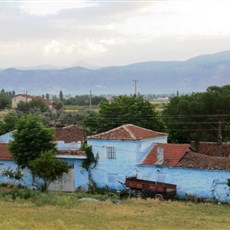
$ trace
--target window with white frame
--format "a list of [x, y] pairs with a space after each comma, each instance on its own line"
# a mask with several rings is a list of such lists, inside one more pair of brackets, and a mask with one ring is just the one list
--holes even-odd
[[107, 176], [108, 183], [116, 183], [117, 181], [118, 174], [114, 173], [108, 173]]
[[116, 154], [115, 147], [111, 146], [106, 146], [106, 158], [109, 159], [116, 159]]

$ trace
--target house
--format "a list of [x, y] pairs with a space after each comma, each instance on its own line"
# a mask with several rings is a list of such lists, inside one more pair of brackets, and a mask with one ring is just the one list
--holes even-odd
[[[57, 146], [57, 150], [56, 157], [68, 164], [69, 170], [68, 174], [64, 174], [62, 180], [50, 184], [49, 190], [68, 191], [74, 191], [80, 188], [83, 189], [87, 189], [88, 185], [88, 174], [81, 166], [82, 162], [86, 157], [85, 152], [81, 151], [80, 149], [82, 141], [84, 141], [85, 137], [85, 132], [74, 125], [69, 126], [65, 127], [55, 130], [55, 134]], [[9, 168], [14, 170], [18, 167], [16, 163], [13, 159], [11, 154], [7, 146], [10, 140], [12, 140], [12, 132], [10, 132], [1, 136], [0, 137], [0, 172], [5, 169]], [[27, 185], [32, 185], [32, 178], [30, 170], [24, 168], [23, 173], [23, 183]], [[7, 178], [0, 176], [0, 182], [7, 182]], [[35, 183], [39, 184], [41, 181], [37, 177]]]
[[[225, 202], [230, 202], [230, 188], [227, 184], [227, 180], [230, 179], [230, 158], [222, 157], [213, 157], [198, 153], [192, 151], [189, 145], [185, 144], [157, 144], [148, 154], [144, 160], [137, 167], [140, 172], [139, 177], [149, 180], [152, 180], [162, 182], [172, 183], [177, 185], [177, 194], [179, 198], [183, 198], [187, 195], [191, 195], [196, 197], [208, 199], [216, 199]], [[158, 154], [159, 156], [159, 149], [162, 149], [163, 161], [159, 163]]]
[[153, 131], [129, 124], [96, 135], [90, 136], [87, 139], [95, 155], [98, 154], [99, 160], [97, 167], [93, 171], [93, 178], [99, 187], [103, 187], [107, 186], [114, 189], [122, 189], [122, 185], [118, 182], [124, 182], [126, 177], [135, 175], [140, 179], [152, 180], [160, 182], [171, 183], [177, 185], [177, 196], [183, 199], [187, 194], [198, 197], [211, 199], [215, 199], [226, 202], [230, 202], [230, 188], [227, 184], [227, 181], [230, 177], [230, 158], [222, 157], [212, 157], [193, 152], [189, 144], [171, 144], [167, 143], [167, 134]]
[[48, 100], [42, 97], [38, 96], [32, 96], [25, 94], [19, 94], [15, 95], [12, 99], [12, 108], [17, 108], [17, 107], [20, 102], [24, 102], [26, 103], [32, 101], [33, 99], [36, 100], [41, 100], [49, 109], [53, 109], [53, 107], [52, 103]]
[[88, 144], [92, 146], [92, 150], [95, 155], [98, 154], [99, 160], [97, 167], [93, 171], [93, 177], [98, 186], [103, 187], [107, 186], [116, 189], [122, 189], [121, 185], [118, 181], [124, 182], [126, 176], [132, 175], [137, 173], [137, 166], [146, 156], [151, 150], [156, 143], [167, 143], [167, 139], [168, 135], [165, 133], [157, 132], [147, 129], [130, 124], [126, 124], [106, 132], [87, 137]]
[[[98, 187], [108, 187], [119, 190], [123, 189], [121, 182], [123, 183], [127, 176], [136, 176], [140, 179], [169, 183], [177, 185], [177, 196], [182, 199], [187, 195], [208, 199], [215, 199], [224, 202], [230, 203], [230, 187], [227, 182], [230, 178], [230, 157], [216, 157], [194, 152], [189, 144], [173, 144], [167, 143], [168, 134], [161, 132], [157, 132], [130, 124], [126, 124], [118, 127], [111, 130], [87, 137], [88, 144], [91, 145], [93, 153], [99, 156], [99, 160], [97, 166], [92, 171], [92, 176]], [[86, 158], [85, 153], [79, 150], [79, 141], [84, 140], [85, 134], [71, 125], [56, 131], [56, 138], [59, 148], [56, 156], [67, 163], [70, 169], [69, 175], [64, 175], [63, 181], [54, 183], [48, 188], [52, 190], [74, 191], [80, 188], [87, 189], [88, 179], [88, 174], [81, 166], [82, 161]], [[12, 157], [7, 148], [7, 143], [0, 143], [0, 170], [9, 167], [16, 167], [16, 163], [12, 159]], [[31, 177], [28, 170], [24, 170], [24, 177], [27, 184], [31, 183]], [[4, 178], [0, 177], [2, 182]], [[79, 133], [83, 134], [82, 137]]]

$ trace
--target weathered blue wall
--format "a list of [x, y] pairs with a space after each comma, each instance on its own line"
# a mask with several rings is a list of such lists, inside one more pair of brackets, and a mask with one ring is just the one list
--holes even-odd
[[[74, 186], [75, 190], [79, 189], [80, 188], [86, 190], [87, 190], [88, 186], [88, 174], [81, 166], [82, 160], [80, 159], [61, 159], [67, 162], [69, 166], [72, 165], [73, 165], [74, 171]], [[7, 168], [14, 170], [17, 168], [17, 164], [12, 160], [1, 160], [0, 163], [0, 174], [5, 169], [9, 169]], [[32, 176], [30, 170], [26, 169], [23, 169], [23, 177], [22, 181], [19, 182], [22, 184], [28, 186], [32, 186]], [[4, 177], [0, 175], [0, 183], [7, 182], [12, 183], [15, 181], [11, 180], [11, 181], [6, 177]], [[35, 184], [37, 185], [41, 185], [42, 181], [41, 179], [37, 178], [35, 178]]]
[[[5, 169], [9, 169], [16, 170], [17, 166], [16, 162], [12, 160], [1, 160], [0, 163], [0, 183], [4, 182], [8, 182], [12, 183], [14, 182], [13, 180], [9, 181], [9, 179], [7, 177], [1, 176], [1, 172]], [[24, 185], [31, 186], [32, 184], [32, 176], [30, 172], [31, 171], [26, 168], [24, 168], [22, 174], [23, 172], [23, 177], [20, 183]], [[39, 183], [41, 182], [38, 178], [37, 180], [36, 178], [35, 183]], [[19, 182], [17, 181], [16, 181], [17, 183]]]
[[193, 169], [185, 168], [168, 167], [144, 166], [138, 166], [138, 172], [139, 170], [138, 178], [143, 179], [151, 180], [168, 183], [177, 184], [177, 194], [179, 198], [184, 198], [186, 193], [194, 196], [203, 198], [216, 199], [220, 201], [226, 202], [230, 202], [230, 188], [227, 184], [227, 181], [230, 177], [230, 171], [216, 170]]
[[75, 190], [81, 189], [86, 190], [88, 189], [88, 172], [81, 167], [82, 161], [84, 160], [76, 160], [78, 161], [74, 161], [74, 167], [75, 171], [74, 169], [75, 177]]
[[[167, 137], [164, 137], [148, 139], [139, 141], [103, 140], [89, 139], [88, 143], [92, 148], [93, 153], [99, 155], [99, 161], [97, 167], [93, 171], [93, 177], [96, 183], [99, 187], [103, 187], [107, 186], [111, 188], [118, 189], [123, 189], [122, 185], [118, 181], [124, 182], [126, 177], [130, 175], [136, 174], [137, 172], [136, 164], [143, 159], [150, 150], [154, 144], [158, 142], [165, 143], [167, 142]], [[111, 146], [115, 147], [116, 155], [116, 159], [106, 159], [106, 146]]]
[[[130, 174], [135, 168], [136, 162], [136, 157], [138, 142], [134, 141], [125, 141], [125, 142], [113, 140], [91, 140], [87, 143], [92, 146], [93, 153], [99, 155], [99, 159], [97, 167], [94, 169], [92, 171], [93, 178], [99, 187], [103, 187], [108, 186], [112, 188], [120, 188], [121, 184], [117, 181], [124, 181], [125, 176]], [[116, 155], [116, 159], [106, 159], [106, 146], [111, 146], [115, 147]]]

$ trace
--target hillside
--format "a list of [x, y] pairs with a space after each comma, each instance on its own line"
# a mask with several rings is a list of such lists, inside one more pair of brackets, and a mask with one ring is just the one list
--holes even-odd
[[90, 90], [95, 94], [129, 94], [134, 93], [134, 84], [133, 80], [137, 80], [137, 91], [143, 94], [172, 93], [178, 90], [185, 93], [190, 92], [205, 91], [208, 86], [213, 85], [221, 86], [230, 83], [229, 77], [230, 75], [230, 51], [226, 51], [214, 54], [198, 56], [185, 61], [154, 61], [138, 63], [122, 66], [106, 67], [93, 70], [81, 67], [75, 67], [60, 69], [24, 69], [9, 68], [0, 70], [0, 79], [1, 83], [0, 88], [7, 90], [15, 90], [18, 94], [26, 91], [30, 94], [45, 94], [43, 93], [58, 94], [61, 89], [64, 94], [88, 94]]

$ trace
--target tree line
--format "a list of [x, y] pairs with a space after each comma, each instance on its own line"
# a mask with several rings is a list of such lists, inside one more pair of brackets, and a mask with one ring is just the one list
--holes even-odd
[[[178, 95], [171, 98], [169, 103], [165, 104], [162, 112], [157, 111], [156, 107], [147, 100], [141, 95], [126, 95], [114, 96], [109, 100], [101, 98], [97, 111], [89, 108], [85, 108], [74, 112], [68, 112], [63, 109], [63, 104], [74, 103], [70, 100], [78, 100], [80, 96], [65, 99], [61, 93], [54, 101], [55, 112], [50, 110], [43, 105], [41, 101], [28, 103], [25, 110], [25, 105], [20, 106], [14, 111], [5, 116], [0, 122], [0, 134], [7, 132], [12, 130], [18, 117], [28, 113], [38, 114], [42, 114], [45, 118], [46, 125], [61, 123], [65, 125], [71, 124], [75, 124], [81, 128], [85, 129], [89, 135], [105, 131], [129, 123], [150, 129], [169, 133], [169, 142], [178, 143], [189, 143], [192, 141], [217, 141], [221, 134], [222, 141], [230, 141], [230, 85], [222, 86], [211, 86], [204, 92], [194, 93], [180, 96]], [[87, 95], [80, 97], [87, 102]]]

